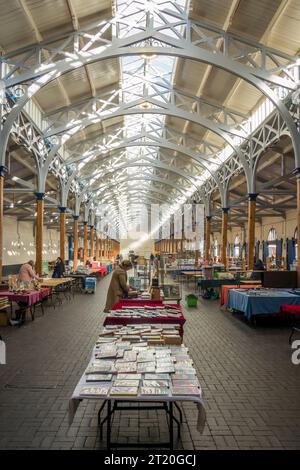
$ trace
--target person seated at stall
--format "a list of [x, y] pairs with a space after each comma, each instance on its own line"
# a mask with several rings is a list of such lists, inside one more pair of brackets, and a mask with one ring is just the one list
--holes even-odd
[[18, 282], [21, 283], [21, 282], [30, 283], [35, 279], [39, 279], [35, 272], [33, 268], [34, 268], [34, 262], [33, 260], [29, 260], [28, 262], [23, 264], [20, 269], [19, 271], [18, 278]]
[[55, 264], [54, 271], [53, 270], [52, 278], [59, 278], [63, 277], [63, 276], [65, 272], [65, 265], [63, 261], [60, 257], [58, 257]]
[[112, 276], [107, 295], [106, 304], [104, 311], [109, 312], [114, 305], [119, 302], [121, 298], [128, 294], [130, 287], [127, 283], [127, 271], [132, 268], [132, 263], [128, 260], [123, 260], [117, 268], [113, 272]]

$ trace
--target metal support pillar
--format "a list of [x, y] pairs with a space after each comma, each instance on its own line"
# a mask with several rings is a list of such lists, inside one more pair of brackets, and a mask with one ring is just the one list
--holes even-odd
[[77, 215], [73, 215], [73, 235], [74, 239], [73, 258], [73, 267], [74, 271], [76, 270], [78, 261], [78, 222], [79, 216]]
[[87, 221], [84, 221], [84, 228], [83, 226], [84, 232], [84, 247], [83, 260], [83, 264], [85, 265], [87, 260], [88, 254], [88, 250], [87, 233]]
[[248, 254], [248, 258], [247, 262], [248, 266], [248, 270], [253, 270], [254, 268], [254, 259], [255, 237], [255, 222], [256, 202], [257, 194], [250, 193], [248, 196]]
[[39, 192], [35, 193], [36, 197], [37, 211], [36, 234], [36, 262], [35, 266], [36, 272], [40, 277], [42, 274], [42, 261], [43, 239], [43, 227], [44, 205], [44, 199], [45, 193]]
[[227, 241], [228, 221], [228, 214], [229, 208], [222, 208], [222, 244], [221, 261], [224, 265], [226, 271], [227, 265]]
[[5, 166], [0, 166], [0, 280], [2, 280], [3, 259], [3, 235], [4, 215], [3, 193], [4, 191], [4, 180], [7, 169]]
[[94, 227], [92, 224], [90, 227], [90, 258], [94, 259]]
[[205, 260], [209, 261], [210, 257], [210, 247], [211, 229], [211, 216], [206, 216], [205, 236]]
[[65, 250], [66, 230], [66, 207], [59, 207], [60, 215], [60, 257], [64, 262], [65, 260]]

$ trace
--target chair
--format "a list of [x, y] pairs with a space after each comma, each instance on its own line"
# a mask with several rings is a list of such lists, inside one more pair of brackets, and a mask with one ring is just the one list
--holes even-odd
[[35, 317], [35, 312], [37, 307], [40, 307], [42, 312], [42, 315], [44, 315], [44, 313], [43, 298], [42, 300], [37, 302], [34, 304], [33, 305], [30, 309], [31, 314], [32, 318], [33, 321]]

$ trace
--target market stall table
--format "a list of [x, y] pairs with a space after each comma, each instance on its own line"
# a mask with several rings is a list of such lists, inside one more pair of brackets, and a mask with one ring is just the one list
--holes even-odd
[[[178, 402], [193, 402], [197, 404], [198, 412], [197, 428], [201, 432], [203, 431], [206, 417], [201, 388], [191, 359], [185, 346], [172, 346], [168, 344], [156, 346], [145, 342], [143, 334], [144, 327], [156, 334], [164, 325], [133, 325], [112, 330], [105, 328], [99, 337], [95, 347], [89, 364], [85, 372], [80, 379], [69, 401], [69, 425], [71, 425], [80, 402], [85, 399], [102, 401], [98, 414], [98, 423], [100, 427], [100, 437], [102, 438], [103, 423], [107, 422], [107, 451], [112, 447], [155, 447], [154, 443], [144, 443], [124, 444], [111, 442], [111, 418], [116, 410], [154, 410], [163, 409], [169, 418], [169, 443], [159, 442], [157, 446], [173, 448], [173, 427], [176, 422], [179, 438], [182, 415]], [[117, 359], [126, 355], [133, 356], [129, 362]], [[169, 364], [163, 368], [170, 372], [159, 373], [162, 368], [162, 363]], [[106, 416], [101, 421], [101, 412], [107, 407]], [[147, 362], [145, 355], [151, 355], [151, 362]], [[186, 374], [189, 377], [182, 382], [182, 374]], [[179, 420], [174, 414], [177, 409], [179, 413]], [[130, 370], [135, 372], [126, 372], [122, 370]]]
[[300, 296], [294, 294], [288, 289], [264, 289], [262, 288], [255, 291], [252, 289], [248, 290], [244, 289], [233, 289], [229, 290], [227, 306], [228, 308], [243, 312], [245, 316], [248, 320], [258, 315], [268, 315], [279, 314], [281, 305], [285, 304], [292, 305], [300, 305]]
[[[179, 325], [179, 331], [182, 338], [183, 336], [183, 326], [186, 320], [179, 306], [163, 304], [158, 301], [154, 302], [144, 301], [142, 306], [131, 301], [127, 301], [124, 299], [113, 306], [113, 309], [106, 316], [103, 324], [104, 326], [111, 325], [144, 324], [145, 322], [153, 324], [175, 324]], [[126, 309], [124, 309], [124, 315], [120, 314], [116, 315], [113, 311], [120, 310], [127, 306], [128, 307], [145, 307], [149, 306], [152, 307], [156, 307], [163, 309], [159, 311], [166, 311], [166, 315], [162, 316], [156, 315], [154, 310], [150, 310], [146, 311], [145, 316], [137, 316], [126, 314]], [[172, 309], [176, 314], [169, 313]]]
[[62, 278], [41, 278], [40, 277], [39, 282], [42, 287], [48, 287], [50, 288], [59, 286], [65, 284], [72, 283], [73, 280], [72, 277], [66, 277]]
[[212, 288], [220, 288], [224, 285], [232, 285], [232, 284], [234, 281], [234, 279], [199, 279], [198, 281], [198, 285], [202, 290]]
[[[122, 298], [122, 300], [115, 305], [120, 305], [119, 306], [119, 307], [123, 305], [132, 306], [145, 306], [149, 305], [152, 306], [156, 306], [163, 305], [163, 298], [160, 298], [160, 300], [148, 299], [143, 299], [140, 297], [136, 297], [138, 298]], [[114, 309], [115, 306], [112, 308]]]
[[243, 279], [240, 280], [240, 284], [246, 285], [244, 284], [246, 284], [250, 286], [250, 287], [254, 286], [258, 286], [258, 288], [261, 284], [261, 281], [259, 280]]
[[185, 281], [186, 281], [187, 285], [189, 285], [189, 281], [192, 280], [194, 280], [195, 284], [195, 289], [197, 286], [197, 282], [198, 280], [203, 278], [203, 274], [197, 270], [198, 271], [181, 271], [181, 275], [183, 276]]
[[[201, 268], [194, 268], [192, 269], [188, 269], [180, 270], [178, 276], [179, 280], [186, 282], [187, 286], [189, 284], [189, 280], [195, 278], [196, 275], [200, 275], [199, 276], [201, 279], [203, 277], [202, 270]], [[197, 282], [197, 276], [196, 278], [195, 282]]]
[[108, 273], [107, 268], [106, 266], [100, 266], [98, 267], [94, 267], [89, 269], [88, 275], [90, 275], [95, 274], [100, 276], [103, 277]]
[[50, 288], [42, 288], [39, 290], [34, 290], [26, 292], [15, 292], [6, 290], [0, 291], [0, 297], [7, 297], [11, 305], [11, 313], [12, 311], [12, 302], [20, 303], [24, 304], [25, 308], [25, 316], [28, 308], [31, 314], [32, 320], [34, 320], [34, 311], [32, 308], [41, 302], [45, 298], [49, 297], [50, 293]]
[[64, 293], [66, 298], [70, 300], [71, 298], [70, 291], [71, 293], [71, 288], [73, 284], [73, 278], [71, 277], [64, 277], [62, 278], [40, 278], [39, 281], [41, 286], [50, 288], [50, 295], [53, 307], [55, 307], [55, 305], [53, 301], [53, 295], [55, 294], [57, 295], [56, 300], [58, 300], [61, 305], [62, 301], [59, 294]]
[[295, 327], [296, 323], [300, 320], [300, 305], [281, 305], [280, 310], [280, 315], [284, 318], [292, 319], [293, 325], [292, 323], [292, 328], [291, 333], [289, 339], [289, 344], [291, 344], [293, 335], [297, 332], [300, 333], [300, 329]]
[[[230, 289], [240, 288], [241, 289], [249, 289], [253, 288], [253, 285], [249, 284], [245, 284], [238, 286], [240, 285], [234, 284], [230, 284], [232, 285], [222, 285], [221, 288], [221, 293], [220, 302], [221, 306], [224, 305], [226, 306], [228, 302], [228, 294]], [[255, 289], [260, 288], [261, 288], [261, 285], [255, 285]]]

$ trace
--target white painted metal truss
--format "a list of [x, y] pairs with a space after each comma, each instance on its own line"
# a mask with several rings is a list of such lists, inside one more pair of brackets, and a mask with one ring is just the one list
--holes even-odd
[[[222, 150], [204, 142], [198, 143], [193, 139], [184, 134], [180, 134], [174, 130], [164, 127], [165, 138], [156, 139], [157, 133], [155, 129], [140, 136], [135, 136], [130, 139], [121, 139], [125, 129], [121, 128], [113, 133], [79, 143], [70, 151], [70, 161], [65, 161], [56, 153], [49, 167], [49, 171], [59, 178], [61, 183], [61, 206], [66, 206], [69, 191], [76, 193], [82, 193], [83, 188], [87, 193], [89, 188], [85, 178], [78, 179], [78, 166], [74, 164], [88, 159], [90, 164], [95, 160], [98, 166], [107, 158], [115, 158], [115, 162], [122, 162], [122, 154], [117, 153], [122, 149], [137, 146], [138, 148], [145, 147], [149, 159], [152, 147], [157, 146], [173, 151], [174, 150], [186, 157], [191, 173], [185, 176], [184, 165], [176, 171], [176, 163], [180, 158], [173, 157], [169, 168], [171, 172], [179, 173], [184, 177], [194, 178], [195, 184], [199, 186], [198, 197], [202, 199], [204, 194], [206, 199], [213, 191], [220, 190], [223, 208], [227, 206], [227, 189], [230, 178], [243, 170], [242, 162], [232, 156], [225, 162], [218, 167], [211, 177], [206, 179], [205, 183], [199, 179], [199, 166], [203, 168], [204, 154], [194, 153], [188, 150], [189, 146], [193, 149], [199, 148], [207, 152], [205, 158], [211, 160]], [[253, 190], [255, 193], [255, 172], [259, 158], [268, 146], [277, 141], [283, 135], [289, 135], [286, 124], [277, 110], [274, 110], [267, 121], [262, 124], [249, 138], [244, 147], [246, 158], [253, 170], [252, 176]], [[45, 161], [48, 149], [45, 142], [41, 137], [41, 133], [25, 114], [21, 113], [13, 128], [12, 135], [16, 141], [31, 151], [35, 158], [39, 169]], [[157, 166], [163, 168], [162, 163], [154, 162]], [[297, 112], [291, 105], [291, 112]], [[166, 158], [170, 160], [171, 156], [169, 154]], [[183, 142], [181, 147], [177, 142]], [[92, 177], [97, 177], [97, 172]], [[143, 163], [139, 161], [141, 168]], [[193, 162], [197, 165], [193, 168]], [[112, 165], [111, 171], [115, 170]]]
[[[152, 2], [132, 0], [129, 10], [123, 11], [124, 2], [120, 1], [121, 8], [112, 19], [103, 21], [81, 30], [12, 52], [0, 58], [3, 65], [1, 78], [5, 84], [7, 93], [2, 109], [2, 119], [0, 135], [0, 151], [1, 165], [5, 166], [5, 155], [8, 138], [11, 133], [31, 150], [36, 159], [39, 172], [39, 191], [43, 192], [48, 170], [60, 177], [62, 192], [62, 207], [66, 204], [69, 191], [74, 191], [78, 196], [78, 204], [89, 197], [89, 185], [82, 183], [76, 172], [100, 156], [132, 147], [159, 147], [185, 155], [204, 169], [198, 181], [195, 177], [195, 184], [202, 185], [199, 194], [206, 197], [217, 188], [221, 191], [222, 206], [227, 207], [227, 185], [233, 172], [244, 170], [249, 192], [255, 192], [255, 172], [259, 155], [279, 134], [288, 133], [292, 140], [295, 152], [296, 168], [300, 168], [300, 138], [297, 128], [297, 117], [290, 112], [289, 104], [279, 98], [275, 87], [284, 87], [291, 92], [299, 86], [296, 64], [297, 58], [211, 26], [188, 18], [183, 3], [169, 0]], [[245, 126], [245, 116], [173, 89], [168, 79], [162, 73], [156, 76], [155, 63], [149, 65], [149, 59], [155, 56], [180, 57], [206, 63], [223, 69], [245, 80], [257, 88], [278, 107], [272, 114], [271, 122], [261, 126], [259, 131], [246, 140], [248, 131]], [[125, 70], [127, 77], [120, 90], [110, 90], [106, 94], [46, 116], [49, 123], [43, 135], [22, 111], [25, 105], [41, 87], [65, 73], [83, 65], [110, 58], [139, 57], [132, 68]], [[66, 163], [57, 151], [73, 134], [89, 125], [112, 117], [143, 115], [146, 127], [137, 135], [133, 127], [127, 136], [121, 128], [116, 135], [106, 135], [96, 142], [84, 142], [72, 150], [70, 158]], [[224, 162], [220, 157], [220, 149], [207, 142], [192, 142], [191, 138], [166, 128], [159, 116], [173, 116], [196, 123], [214, 132], [230, 145], [234, 151], [233, 157]], [[146, 63], [151, 73], [151, 81], [141, 65]]]
[[45, 124], [44, 137], [48, 138], [54, 135], [61, 135], [64, 141], [64, 135], [68, 136], [68, 130], [73, 136], [75, 128], [76, 132], [85, 126], [85, 122], [92, 124], [115, 116], [122, 115], [132, 108], [135, 109], [140, 108], [139, 114], [145, 114], [150, 109], [159, 112], [164, 110], [191, 113], [201, 122], [215, 125], [218, 129], [231, 135], [246, 138], [248, 133], [244, 126], [247, 116], [204, 99], [173, 89], [169, 86], [146, 81], [143, 76], [140, 77], [133, 72], [129, 75], [135, 79], [139, 79], [140, 86], [131, 86], [124, 89], [114, 89], [100, 95], [44, 115]]

